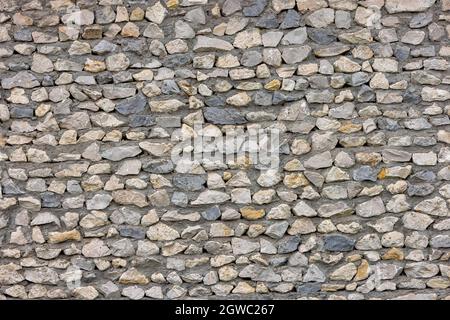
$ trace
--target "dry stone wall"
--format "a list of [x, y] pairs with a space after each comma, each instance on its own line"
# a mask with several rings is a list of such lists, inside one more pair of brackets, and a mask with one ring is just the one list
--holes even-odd
[[[0, 298], [39, 299], [107, 299], [248, 298], [389, 299], [393, 298], [450, 299], [450, 222], [449, 211], [450, 187], [449, 74], [450, 0], [0, 0]], [[278, 168], [260, 167], [247, 153], [222, 162], [205, 158], [173, 160], [173, 149], [194, 150], [181, 144], [203, 133], [216, 140], [226, 134], [238, 139], [251, 130], [279, 132]], [[223, 148], [243, 147], [237, 139]]]

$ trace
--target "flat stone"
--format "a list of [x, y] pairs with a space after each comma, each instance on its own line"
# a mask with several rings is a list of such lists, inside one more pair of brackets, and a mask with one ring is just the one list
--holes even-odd
[[380, 197], [376, 197], [368, 201], [362, 203], [356, 206], [356, 214], [361, 216], [364, 217], [371, 217], [380, 215], [386, 212], [386, 209], [382, 200]]
[[233, 49], [233, 45], [227, 41], [216, 38], [214, 38], [203, 36], [198, 36], [196, 40], [196, 42], [193, 48], [194, 52], [212, 51], [214, 50], [229, 51]]
[[141, 94], [139, 94], [135, 96], [124, 100], [115, 105], [115, 110], [118, 112], [123, 115], [127, 115], [142, 112], [145, 108], [147, 104], [147, 98]]
[[307, 168], [316, 169], [331, 167], [332, 166], [332, 162], [331, 153], [328, 151], [321, 153], [311, 157], [304, 162], [304, 166]]
[[109, 160], [114, 161], [119, 161], [128, 158], [134, 157], [142, 152], [142, 150], [138, 147], [140, 146], [121, 146], [119, 147], [115, 147], [107, 149], [101, 153], [102, 157]]
[[285, 34], [281, 41], [282, 46], [283, 45], [295, 45], [295, 44], [299, 45], [304, 43], [307, 39], [307, 31], [305, 27], [301, 27], [296, 29], [295, 29]]
[[222, 125], [231, 124], [243, 124], [247, 122], [244, 116], [238, 111], [231, 108], [223, 108], [209, 107], [204, 109], [203, 114], [206, 119], [213, 124], [224, 124]]
[[300, 46], [302, 47], [290, 48], [286, 48], [282, 50], [282, 57], [284, 61], [288, 64], [295, 64], [301, 62], [307, 58], [311, 51], [311, 48], [308, 46]]
[[211, 204], [222, 203], [230, 199], [229, 195], [223, 192], [211, 190], [207, 190], [200, 193], [196, 200], [190, 202], [193, 205]]
[[39, 81], [37, 80], [35, 76], [30, 73], [26, 71], [20, 71], [12, 77], [10, 78], [6, 78], [2, 79], [1, 84], [2, 88], [5, 89], [12, 89], [17, 87], [22, 88], [27, 88], [27, 89], [36, 87], [40, 85]]
[[147, 236], [150, 240], [155, 241], [169, 241], [174, 240], [180, 238], [180, 234], [174, 229], [162, 223], [157, 223], [156, 225], [150, 226], [147, 232]]
[[386, 0], [385, 8], [390, 14], [394, 13], [405, 12], [419, 12], [424, 11], [431, 7], [436, 1], [437, 0], [414, 0], [410, 1], [406, 0]]
[[356, 241], [348, 237], [339, 235], [330, 235], [325, 237], [324, 242], [324, 249], [329, 251], [338, 252], [345, 252], [353, 250]]

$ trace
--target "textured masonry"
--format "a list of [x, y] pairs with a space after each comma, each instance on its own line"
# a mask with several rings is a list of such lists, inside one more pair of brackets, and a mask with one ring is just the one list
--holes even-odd
[[[450, 120], [449, 61], [450, 53], [450, 0], [56, 0], [0, 0], [0, 298], [91, 299], [265, 298], [308, 299], [450, 299]], [[171, 149], [197, 134], [195, 124], [200, 122], [212, 138], [249, 129], [280, 130], [280, 167], [276, 170], [262, 170], [245, 155], [221, 164], [202, 160], [172, 161]]]

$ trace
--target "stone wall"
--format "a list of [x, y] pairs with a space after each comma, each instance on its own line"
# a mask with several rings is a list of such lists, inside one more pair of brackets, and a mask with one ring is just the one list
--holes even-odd
[[[188, 298], [254, 298], [385, 299], [398, 298], [449, 299], [450, 221], [448, 203], [450, 196], [449, 68], [450, 0], [9, 0], [0, 0], [0, 298], [94, 298], [165, 299]], [[202, 158], [172, 160], [175, 147], [204, 131], [214, 139], [226, 134], [237, 137], [250, 130], [279, 131], [279, 168], [266, 170], [245, 154], [221, 163]]]

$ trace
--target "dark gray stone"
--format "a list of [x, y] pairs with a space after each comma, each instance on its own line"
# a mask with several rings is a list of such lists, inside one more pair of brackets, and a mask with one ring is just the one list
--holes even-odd
[[24, 62], [11, 62], [7, 64], [10, 71], [14, 71], [17, 72], [27, 70], [31, 69], [30, 68], [29, 64], [28, 64]]
[[123, 39], [120, 42], [121, 48], [122, 46], [122, 51], [127, 52], [132, 52], [138, 55], [142, 55], [148, 51], [148, 46], [146, 40], [147, 39], [132, 39], [126, 38], [128, 39]]
[[403, 103], [407, 103], [416, 104], [420, 102], [421, 102], [421, 96], [420, 91], [416, 92], [414, 88], [409, 87], [404, 93], [403, 96]]
[[407, 60], [410, 54], [411, 49], [408, 47], [400, 45], [397, 45], [394, 51], [394, 55], [398, 60], [403, 61]]
[[272, 104], [277, 105], [282, 104], [286, 102], [291, 102], [299, 100], [303, 98], [305, 94], [301, 92], [293, 93], [290, 94], [279, 91], [276, 91], [273, 95], [272, 100]]
[[128, 71], [120, 71], [122, 72], [118, 72], [113, 75], [113, 83], [117, 83], [115, 84], [129, 82], [133, 81], [132, 74]]
[[371, 102], [375, 101], [375, 93], [370, 87], [366, 85], [362, 85], [360, 89], [357, 94], [357, 100], [360, 102]]
[[114, 52], [117, 50], [118, 46], [106, 40], [101, 40], [98, 44], [93, 47], [92, 51], [96, 54], [100, 54], [100, 55], [109, 53]]
[[411, 180], [414, 181], [414, 180], [417, 181], [432, 182], [436, 180], [436, 175], [434, 172], [427, 170], [422, 170], [424, 171], [420, 171], [411, 176]]
[[95, 267], [95, 263], [92, 261], [80, 256], [77, 256], [70, 259], [71, 264], [83, 270], [88, 271], [93, 271]]
[[14, 40], [19, 41], [25, 42], [29, 42], [33, 41], [32, 36], [31, 30], [29, 29], [24, 28], [20, 28], [14, 31], [13, 36]]
[[395, 131], [401, 129], [401, 127], [396, 120], [386, 118], [376, 119], [378, 128], [382, 130]]
[[249, 67], [253, 67], [261, 63], [263, 59], [262, 60], [262, 56], [260, 52], [252, 50], [253, 51], [247, 51], [243, 53], [241, 60], [241, 64], [244, 66]]
[[40, 84], [36, 77], [31, 73], [27, 71], [22, 71], [13, 75], [12, 77], [8, 78], [3, 78], [1, 81], [1, 86], [5, 89], [12, 89], [17, 87], [29, 89], [29, 88], [33, 88], [39, 86]]
[[53, 76], [48, 75], [44, 75], [42, 81], [42, 86], [46, 87], [53, 86], [54, 86], [54, 81], [52, 77]]
[[157, 125], [162, 127], [169, 128], [177, 128], [181, 127], [181, 117], [177, 116], [162, 116], [160, 117], [156, 117], [156, 119], [155, 120]]

